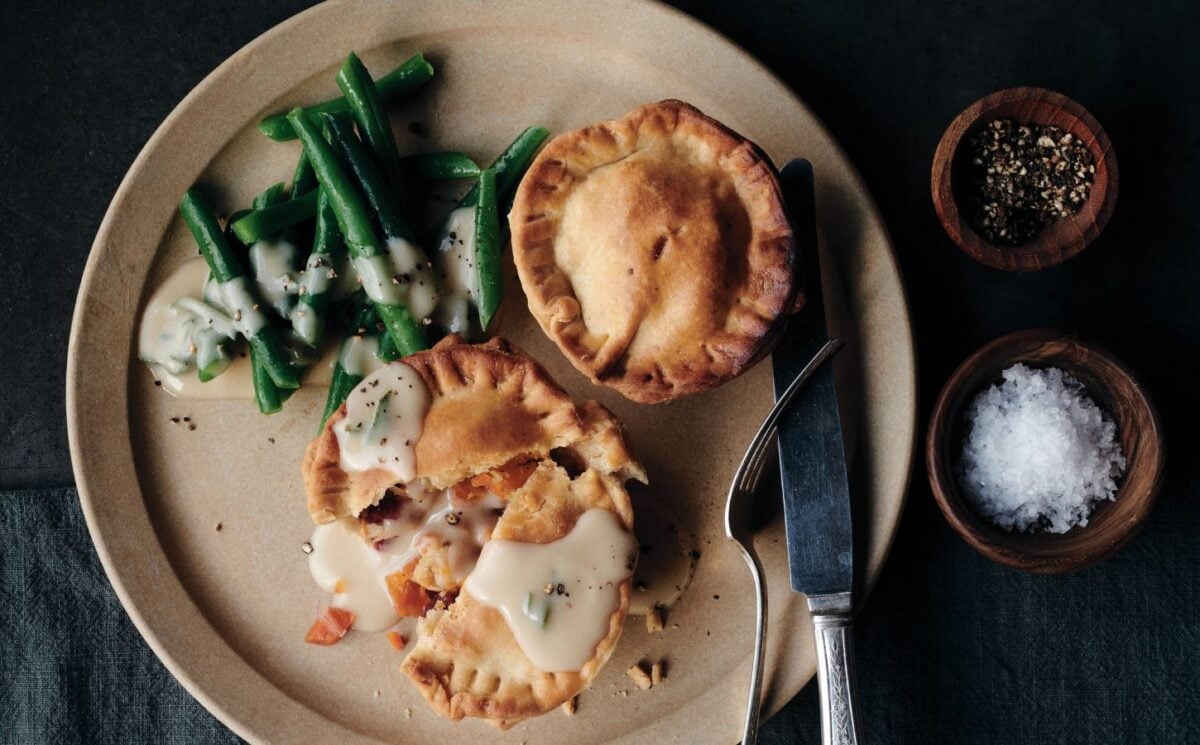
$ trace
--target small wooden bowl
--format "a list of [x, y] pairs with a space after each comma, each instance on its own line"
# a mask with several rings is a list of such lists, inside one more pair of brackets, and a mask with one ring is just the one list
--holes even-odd
[[[1057, 265], [1082, 251], [1098, 236], [1110, 219], [1116, 204], [1119, 176], [1116, 156], [1110, 140], [1097, 120], [1078, 103], [1059, 93], [1035, 87], [1018, 87], [995, 92], [975, 102], [954, 119], [941, 138], [934, 157], [931, 180], [932, 197], [935, 209], [947, 234], [968, 255], [989, 267], [1010, 271], [1034, 271]], [[1006, 118], [1027, 124], [1052, 125], [1072, 134], [1086, 145], [1094, 157], [1096, 169], [1090, 196], [1075, 214], [1054, 221], [1025, 245], [1011, 246], [990, 243], [976, 232], [959, 204], [964, 201], [964, 190], [967, 179], [965, 157], [959, 158], [960, 146], [971, 132], [993, 120]]]
[[[1148, 395], [1124, 364], [1107, 352], [1058, 330], [1039, 329], [1018, 332], [998, 339], [979, 349], [964, 361], [946, 383], [935, 404], [926, 442], [926, 465], [933, 494], [948, 522], [968, 544], [985, 556], [1001, 564], [1034, 573], [1060, 573], [1081, 569], [1112, 555], [1136, 533], [1157, 500], [1164, 473], [1164, 440], [1158, 414]], [[1061, 534], [1042, 532], [1029, 533], [1005, 531], [976, 513], [962, 493], [956, 471], [965, 429], [964, 411], [979, 392], [1001, 380], [1001, 371], [1020, 361], [1032, 367], [1058, 367], [1084, 384], [1089, 394], [1115, 422], [1127, 464], [1114, 501], [1099, 502], [1086, 525]]]

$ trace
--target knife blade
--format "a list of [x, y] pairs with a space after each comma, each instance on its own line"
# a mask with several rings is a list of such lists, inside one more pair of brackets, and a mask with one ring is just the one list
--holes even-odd
[[[811, 595], [851, 592], [853, 582], [852, 519], [840, 413], [832, 365], [824, 365], [815, 373], [779, 423], [778, 444], [791, 585], [795, 591]], [[812, 167], [806, 160], [794, 159], [780, 172], [783, 191], [797, 230], [800, 255], [805, 257], [806, 305], [790, 322], [772, 356], [775, 391], [777, 397], [803, 366], [829, 338], [824, 306], [813, 204], [814, 187]]]
[[[848, 477], [833, 365], [823, 365], [818, 369], [779, 422], [777, 437], [791, 588], [805, 594], [812, 619], [817, 658], [823, 744], [830, 745], [856, 745], [861, 728], [854, 669], [854, 647], [851, 626], [853, 574], [853, 536]], [[807, 284], [807, 305], [791, 320], [772, 356], [776, 397], [780, 394], [814, 350], [827, 342], [829, 335], [825, 312], [815, 220], [815, 189], [811, 164], [798, 158], [788, 163], [781, 172], [781, 185], [795, 225]]]

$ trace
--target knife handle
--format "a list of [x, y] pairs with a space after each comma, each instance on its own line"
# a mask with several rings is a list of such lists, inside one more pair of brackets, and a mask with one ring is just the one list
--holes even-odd
[[857, 745], [860, 719], [855, 680], [850, 593], [835, 594], [809, 597], [808, 602], [813, 622], [818, 664], [818, 678], [822, 725], [822, 744], [827, 745]]

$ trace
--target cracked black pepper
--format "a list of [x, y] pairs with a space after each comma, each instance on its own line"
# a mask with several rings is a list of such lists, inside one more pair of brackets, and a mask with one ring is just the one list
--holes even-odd
[[975, 132], [968, 139], [969, 177], [967, 200], [968, 217], [975, 228], [986, 240], [996, 244], [1020, 245], [1028, 242], [1055, 220], [1076, 213], [1088, 198], [1095, 177], [1095, 163], [1091, 152], [1077, 137], [1057, 127], [1041, 125], [1021, 125], [1010, 119], [996, 119]]

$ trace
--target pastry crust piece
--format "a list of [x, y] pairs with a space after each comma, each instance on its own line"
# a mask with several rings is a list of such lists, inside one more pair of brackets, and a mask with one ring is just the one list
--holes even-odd
[[[604, 452], [620, 461], [625, 478], [645, 478], [642, 470], [625, 449], [619, 426], [600, 405], [590, 402], [579, 408], [536, 362], [500, 338], [481, 345], [466, 345], [457, 335], [443, 339], [436, 347], [403, 359], [420, 374], [431, 393], [432, 400], [416, 445], [416, 477], [441, 490], [470, 476], [483, 473], [525, 454], [543, 454], [577, 443], [591, 442], [588, 417], [612, 422], [604, 431], [619, 443]], [[339, 447], [332, 426], [346, 414], [344, 405], [327, 423], [321, 434], [309, 444], [302, 465], [310, 516], [319, 524], [345, 517], [355, 517], [378, 500], [396, 480], [390, 472], [380, 469], [350, 474], [341, 468]]]
[[740, 374], [769, 351], [787, 314], [797, 308], [796, 247], [774, 166], [756, 145], [686, 103], [670, 100], [641, 106], [620, 119], [596, 124], [556, 137], [541, 151], [522, 181], [509, 217], [515, 261], [531, 312], [544, 330], [582, 373], [638, 402], [659, 402], [710, 389]]
[[[632, 478], [645, 482], [645, 472], [629, 451], [619, 421], [595, 401], [576, 406], [533, 360], [499, 340], [472, 347], [453, 337], [434, 348], [403, 360], [421, 375], [432, 395], [416, 450], [416, 476], [439, 490], [523, 457], [538, 460], [531, 474], [508, 496], [507, 505], [491, 533], [493, 538], [545, 544], [568, 535], [585, 511], [596, 508], [612, 511], [628, 531], [633, 529], [633, 511], [625, 483]], [[480, 717], [505, 730], [522, 719], [552, 711], [587, 687], [614, 650], [629, 607], [632, 577], [620, 583], [620, 599], [591, 658], [575, 673], [549, 673], [539, 669], [524, 655], [500, 611], [480, 603], [465, 590], [447, 607], [441, 604], [419, 621], [417, 641], [402, 668], [434, 709], [448, 718]], [[342, 472], [333, 422], [345, 415], [343, 408], [309, 446], [303, 464], [310, 513], [316, 523], [357, 515], [381, 497], [395, 478], [381, 471]]]
[[[433, 707], [444, 716], [454, 720], [470, 717], [482, 717], [504, 730], [523, 719], [550, 712], [583, 691], [613, 653], [629, 608], [632, 577], [619, 585], [620, 603], [610, 616], [605, 636], [599, 641], [593, 655], [577, 672], [551, 673], [539, 669], [524, 655], [500, 611], [482, 604], [464, 590], [449, 608], [428, 613], [418, 624], [418, 641], [402, 668]], [[627, 530], [633, 531], [633, 516], [622, 470], [608, 471], [612, 463], [621, 461], [621, 455], [606, 444], [614, 445], [615, 423], [610, 414], [596, 404], [591, 433], [576, 451], [587, 468], [572, 479], [565, 468], [544, 460], [525, 483], [511, 498], [491, 537], [531, 543], [546, 543], [566, 537], [582, 514], [592, 508], [606, 509], [616, 513]]]

